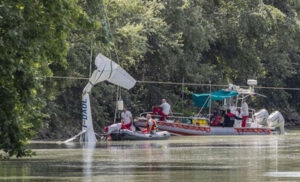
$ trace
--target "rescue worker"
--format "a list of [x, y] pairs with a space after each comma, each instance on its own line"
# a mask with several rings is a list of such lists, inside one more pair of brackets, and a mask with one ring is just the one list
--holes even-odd
[[153, 119], [152, 118], [151, 114], [147, 114], [146, 117], [147, 120], [146, 123], [147, 132], [153, 134], [155, 134], [157, 125], [157, 122]]
[[244, 100], [241, 107], [242, 124], [241, 126], [244, 127], [246, 127], [246, 125], [249, 113], [248, 109], [248, 105]]
[[235, 120], [236, 119], [240, 120], [243, 119], [238, 117], [234, 114], [230, 112], [232, 111], [229, 109], [227, 109], [227, 113], [225, 114], [224, 119], [223, 127], [233, 127]]
[[214, 126], [222, 126], [223, 124], [223, 116], [224, 115], [220, 114], [219, 113], [215, 108], [212, 113], [213, 113], [212, 117], [211, 118], [211, 124], [209, 125]]
[[161, 101], [161, 105], [159, 106], [155, 106], [153, 109], [152, 115], [157, 115], [158, 113], [161, 117], [161, 119], [159, 120], [164, 121], [165, 121], [167, 116], [170, 114], [172, 114], [171, 107], [169, 103], [167, 103], [166, 99], [162, 99]]
[[129, 110], [128, 111], [124, 105], [123, 111], [121, 113], [121, 121], [122, 125], [121, 129], [126, 129], [131, 130], [131, 126], [133, 122], [133, 119], [132, 114]]

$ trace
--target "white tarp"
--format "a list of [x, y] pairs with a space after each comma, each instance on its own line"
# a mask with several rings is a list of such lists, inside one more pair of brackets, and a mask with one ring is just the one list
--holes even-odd
[[95, 66], [96, 64], [97, 68], [93, 73], [90, 79], [89, 78], [89, 82], [84, 89], [83, 95], [86, 92], [90, 92], [93, 85], [106, 80], [114, 84], [122, 87], [128, 89], [132, 88], [135, 84], [136, 80], [132, 77], [122, 68], [116, 63], [112, 61], [108, 58], [101, 54], [98, 54], [95, 61]]

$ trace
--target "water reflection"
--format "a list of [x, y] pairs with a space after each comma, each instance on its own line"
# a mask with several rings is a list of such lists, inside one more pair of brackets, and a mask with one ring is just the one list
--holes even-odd
[[300, 134], [296, 133], [291, 135], [281, 136], [220, 136], [198, 137], [174, 137], [167, 141], [145, 141], [99, 142], [96, 144], [88, 144], [72, 143], [68, 144], [37, 142], [33, 143], [32, 146], [38, 155], [31, 158], [6, 160], [0, 162], [0, 180], [23, 181], [174, 181], [176, 182], [183, 181], [291, 181], [300, 180], [299, 172], [300, 170], [300, 143], [299, 145]]
[[288, 178], [300, 178], [300, 172], [295, 172], [295, 171], [293, 172], [269, 172], [265, 173], [265, 176], [275, 177]]
[[83, 181], [90, 182], [88, 181], [92, 181], [93, 171], [92, 167], [93, 161], [93, 156], [96, 145], [96, 143], [83, 143], [82, 147], [83, 161], [84, 165], [83, 166], [83, 174], [84, 178]]

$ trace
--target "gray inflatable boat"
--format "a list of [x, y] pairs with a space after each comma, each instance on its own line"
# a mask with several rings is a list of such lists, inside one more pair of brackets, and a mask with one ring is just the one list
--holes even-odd
[[145, 133], [138, 131], [132, 131], [125, 129], [121, 129], [119, 130], [115, 130], [110, 133], [111, 139], [114, 140], [118, 141], [121, 140], [166, 140], [170, 137], [170, 133], [166, 131], [159, 131], [154, 134]]

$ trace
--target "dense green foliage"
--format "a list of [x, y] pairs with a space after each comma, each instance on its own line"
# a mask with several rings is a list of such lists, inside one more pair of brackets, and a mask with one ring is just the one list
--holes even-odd
[[2, 0], [0, 6], [0, 59], [1, 63], [0, 68], [0, 106], [0, 148], [10, 156], [14, 155], [18, 157], [31, 154], [26, 148], [26, 141], [31, 138], [45, 115], [41, 111], [45, 104], [45, 99], [49, 94], [46, 92], [42, 77], [53, 75], [50, 67], [60, 63], [61, 67], [66, 65], [66, 56], [68, 52], [69, 44], [67, 40], [68, 36], [72, 30], [78, 26], [87, 28], [91, 26], [87, 21], [87, 17], [75, 1], [66, 0], [36, 1], [24, 1], [26, 0], [6, 1]]
[[[94, 57], [100, 52], [116, 61], [134, 77], [138, 80], [206, 83], [221, 84], [235, 83], [244, 86], [248, 78], [256, 78], [261, 86], [289, 87], [298, 87], [300, 80], [300, 51], [300, 23], [298, 15], [300, 11], [300, 2], [295, 0], [170, 0], [159, 1], [155, 0], [67, 0], [7, 1], [2, 0], [0, 6], [0, 48], [1, 116], [0, 148], [12, 155], [23, 156], [26, 152], [25, 143], [28, 138], [32, 137], [32, 131], [43, 119], [39, 137], [61, 138], [73, 135], [81, 129], [81, 94], [87, 80], [40, 79], [44, 76], [56, 75], [61, 76], [89, 77], [90, 52]], [[122, 90], [122, 96], [126, 104], [135, 114], [148, 110], [162, 98], [167, 98], [175, 111], [182, 111], [183, 107], [190, 112], [195, 110], [190, 102], [190, 92], [210, 91], [208, 87], [184, 86], [185, 99], [181, 101], [182, 93], [181, 86], [138, 83], [131, 91]], [[115, 107], [116, 87], [107, 83], [101, 83], [92, 89], [92, 110], [96, 132], [113, 121]], [[259, 99], [252, 103], [272, 109], [298, 108], [299, 93], [295, 91], [262, 89], [257, 91], [268, 96], [268, 102]], [[216, 86], [213, 90], [220, 89]]]

